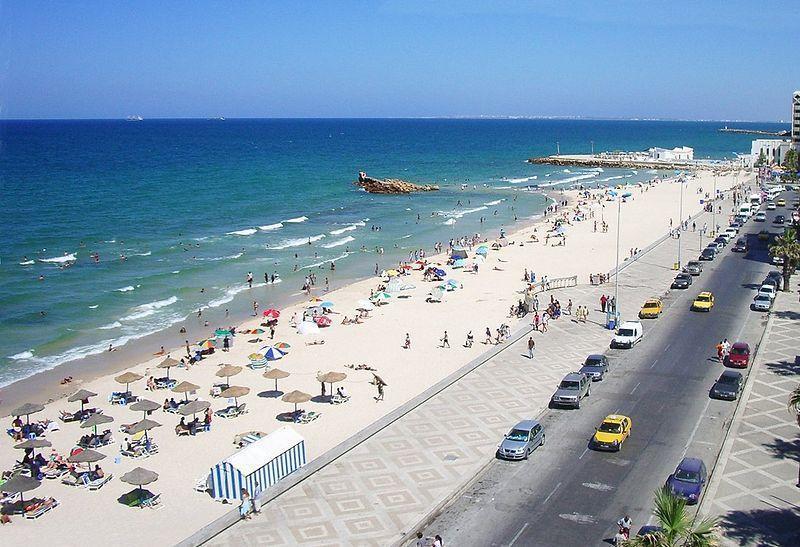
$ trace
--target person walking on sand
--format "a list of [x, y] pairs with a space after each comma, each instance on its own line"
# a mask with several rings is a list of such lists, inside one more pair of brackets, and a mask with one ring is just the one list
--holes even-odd
[[538, 313], [539, 312], [535, 312], [533, 320], [533, 326], [535, 331], [539, 332], [540, 321], [540, 317]]
[[441, 347], [444, 348], [450, 348], [449, 340], [447, 331], [444, 331], [443, 337], [441, 339]]
[[529, 337], [528, 344], [527, 342], [528, 352], [528, 357], [529, 359], [533, 359], [534, 351], [535, 347], [535, 343], [532, 337]]
[[403, 347], [405, 349], [410, 349], [411, 347], [411, 341], [409, 333], [406, 333], [405, 340]]
[[608, 300], [605, 294], [602, 294], [600, 298], [600, 302], [601, 310], [604, 314], [606, 312], [606, 308], [607, 300]]
[[261, 486], [259, 482], [256, 482], [254, 489], [252, 502], [253, 506], [253, 514], [260, 514], [260, 508], [258, 500], [262, 492]]
[[491, 329], [487, 326], [485, 332], [486, 337], [485, 344], [490, 345], [488, 344], [492, 344], [492, 336]]

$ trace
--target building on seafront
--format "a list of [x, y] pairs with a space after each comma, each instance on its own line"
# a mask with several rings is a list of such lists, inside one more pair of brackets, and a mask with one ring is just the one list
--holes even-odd
[[693, 161], [694, 157], [694, 152], [693, 148], [685, 146], [669, 149], [655, 147], [648, 149], [649, 158], [653, 160], [664, 161]]
[[757, 139], [752, 141], [750, 159], [751, 165], [755, 165], [763, 155], [764, 161], [767, 165], [781, 165], [787, 153], [792, 149], [796, 150], [800, 153], [800, 90], [793, 92], [792, 101], [792, 114], [791, 135], [791, 139]]
[[800, 146], [800, 90], [798, 90], [793, 92], [792, 113], [792, 119], [791, 142], [796, 148]]

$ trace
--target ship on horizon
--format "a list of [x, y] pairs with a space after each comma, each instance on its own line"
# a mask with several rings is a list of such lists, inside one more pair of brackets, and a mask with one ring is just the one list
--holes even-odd
[[143, 119], [141, 116], [137, 115], [131, 115], [126, 118], [126, 121], [132, 122], [135, 121], [143, 121]]

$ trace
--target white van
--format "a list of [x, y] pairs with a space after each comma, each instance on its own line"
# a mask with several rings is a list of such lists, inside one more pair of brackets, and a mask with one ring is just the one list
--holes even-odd
[[614, 336], [611, 341], [610, 348], [631, 348], [637, 343], [641, 341], [643, 337], [643, 330], [641, 322], [637, 321], [626, 321], [621, 323]]
[[739, 207], [736, 214], [748, 217], [753, 213], [754, 208], [749, 204], [743, 204], [739, 206]]

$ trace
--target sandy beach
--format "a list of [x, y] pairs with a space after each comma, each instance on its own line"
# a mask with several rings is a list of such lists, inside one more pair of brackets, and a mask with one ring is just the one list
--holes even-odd
[[[292, 345], [288, 355], [270, 364], [291, 374], [277, 383], [281, 392], [300, 390], [315, 396], [321, 394], [317, 374], [334, 370], [348, 374], [342, 384], [352, 399], [339, 405], [311, 401], [300, 406], [322, 414], [312, 423], [291, 425], [305, 438], [308, 460], [312, 460], [485, 351], [484, 330], [517, 320], [509, 317], [509, 308], [521, 298], [523, 270], [536, 273], [537, 279], [577, 275], [579, 284], [588, 283], [589, 274], [604, 273], [614, 268], [617, 230], [617, 204], [614, 200], [588, 203], [574, 189], [554, 197], [568, 200], [570, 205], [509, 236], [510, 246], [491, 252], [476, 274], [444, 267], [461, 287], [447, 294], [441, 304], [426, 303], [426, 296], [437, 283], [424, 281], [418, 270], [402, 279], [415, 287], [371, 312], [361, 325], [341, 325], [343, 316], [353, 317], [358, 301], [367, 298], [382, 280], [376, 277], [327, 292], [319, 281], [313, 295], [334, 303], [331, 326], [314, 335], [301, 336], [289, 324], [289, 318], [311, 305], [308, 301], [282, 310], [274, 340]], [[99, 394], [89, 402], [114, 419], [110, 426], [116, 442], [98, 450], [107, 456], [99, 465], [114, 476], [102, 489], [95, 491], [63, 485], [57, 480], [45, 480], [40, 487], [25, 496], [55, 497], [61, 505], [33, 522], [14, 516], [12, 524], [1, 529], [9, 545], [31, 541], [75, 545], [121, 542], [131, 545], [170, 544], [182, 539], [231, 508], [193, 490], [196, 480], [205, 476], [211, 466], [236, 451], [232, 440], [237, 433], [253, 430], [271, 432], [286, 424], [275, 417], [293, 409], [273, 394], [274, 381], [262, 377], [264, 370], [246, 368], [229, 383], [250, 388], [250, 393], [238, 401], [247, 404], [248, 413], [233, 419], [214, 418], [211, 431], [194, 436], [176, 436], [174, 428], [181, 416], [158, 410], [149, 417], [163, 425], [151, 432], [161, 451], [147, 459], [133, 460], [119, 455], [120, 425], [141, 420], [141, 414], [109, 403], [107, 395], [122, 388], [114, 379], [118, 372], [57, 388], [62, 396], [83, 388]], [[629, 257], [630, 249], [644, 248], [678, 224], [680, 185], [672, 180], [625, 188], [633, 194], [621, 205], [620, 260]], [[227, 407], [229, 400], [210, 397], [209, 392], [221, 363], [246, 366], [249, 354], [270, 343], [268, 332], [259, 335], [263, 342], [249, 343], [254, 335], [237, 334], [230, 352], [219, 351], [189, 368], [172, 368], [169, 375], [179, 382], [187, 380], [202, 387], [192, 397], [210, 401], [212, 411]], [[116, 500], [134, 488], [118, 478], [138, 465], [159, 473], [159, 479], [147, 488], [161, 495], [163, 507], [158, 511], [131, 509]], [[683, 218], [699, 213], [703, 194], [713, 189], [711, 173], [701, 172], [689, 177], [683, 191]], [[566, 227], [566, 245], [555, 246], [544, 241], [553, 220], [578, 206], [590, 217]], [[44, 403], [59, 392], [36, 392], [36, 382], [30, 382], [18, 393], [7, 392], [3, 405], [4, 414], [22, 402]], [[66, 454], [85, 431], [75, 423], [59, 423], [60, 429], [45, 436], [61, 454]], [[58, 398], [30, 418], [58, 420], [59, 410], [77, 411], [81, 405]], [[164, 375], [164, 371], [154, 368], [165, 356], [158, 356], [133, 366], [122, 363], [114, 368], [131, 370], [146, 377]], [[0, 447], [0, 461], [5, 471], [23, 456], [8, 435]], [[145, 391], [145, 379], [130, 385], [138, 396], [163, 404], [165, 398], [181, 396], [168, 390]], [[347, 365], [369, 365], [386, 381], [385, 400], [376, 403], [372, 372], [348, 369]], [[725, 191], [734, 184], [734, 175], [717, 176], [717, 190]], [[55, 386], [53, 379], [71, 375], [60, 367], [46, 373], [48, 385]], [[262, 320], [255, 316], [237, 329], [256, 329]], [[476, 343], [469, 349], [463, 346], [468, 331], [474, 334]], [[442, 349], [440, 341], [446, 330], [452, 347]], [[180, 347], [169, 354], [178, 360], [186, 354]], [[444, 262], [444, 254], [428, 258], [431, 262]], [[410, 350], [403, 347], [407, 332], [411, 340]], [[600, 231], [601, 218], [608, 224], [608, 232]], [[724, 226], [728, 219], [720, 214], [719, 223]]]

